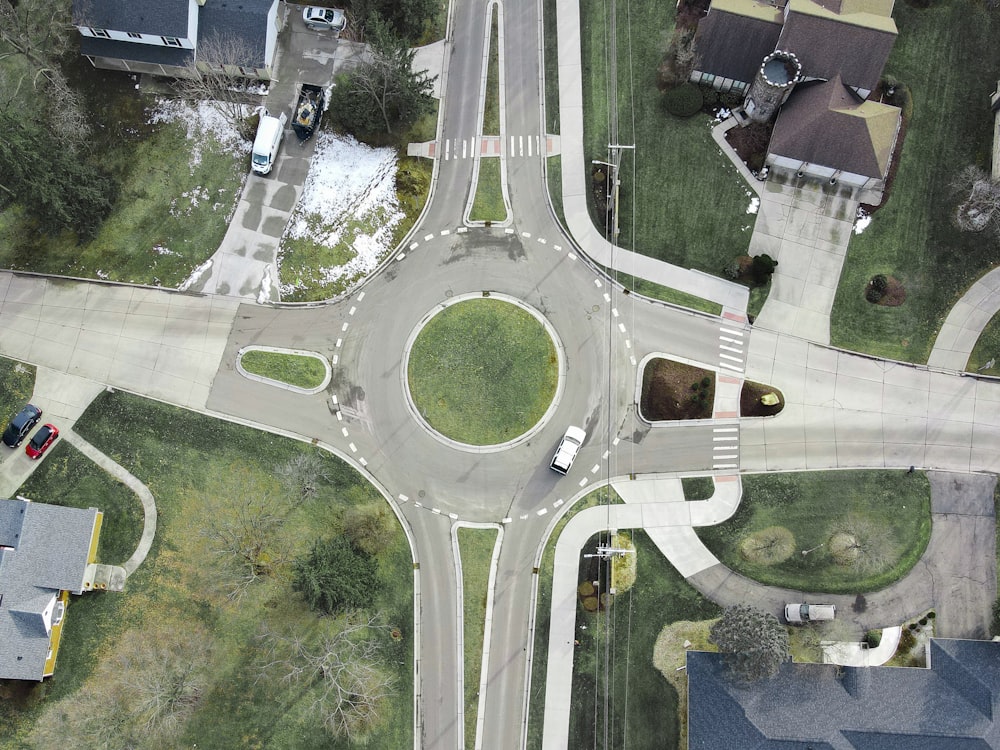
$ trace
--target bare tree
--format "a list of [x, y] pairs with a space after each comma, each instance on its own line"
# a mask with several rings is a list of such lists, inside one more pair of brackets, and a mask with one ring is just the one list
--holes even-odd
[[851, 515], [833, 527], [829, 543], [829, 551], [834, 560], [841, 565], [854, 568], [863, 573], [881, 572], [891, 566], [898, 556], [898, 547], [887, 526], [857, 515]]
[[277, 474], [287, 486], [290, 491], [299, 495], [302, 500], [308, 500], [315, 496], [321, 483], [329, 482], [329, 476], [325, 463], [321, 457], [313, 451], [308, 453], [298, 453], [277, 469]]
[[720, 619], [711, 626], [709, 640], [718, 646], [720, 651], [726, 654], [726, 660], [734, 674], [739, 678], [749, 682], [776, 674], [781, 664], [789, 660], [788, 631], [771, 614], [747, 605], [740, 604], [727, 608]]
[[245, 467], [232, 467], [229, 471], [213, 478], [204, 486], [191, 490], [206, 509], [208, 521], [201, 532], [219, 562], [219, 567], [214, 571], [219, 583], [230, 599], [239, 600], [254, 582], [263, 577], [273, 574], [276, 569], [287, 561], [287, 556], [278, 538], [280, 528], [295, 505], [283, 495], [277, 482], [267, 481]]
[[386, 636], [389, 630], [375, 617], [367, 618], [355, 613], [338, 619], [331, 630], [314, 639], [308, 639], [300, 635], [282, 635], [265, 628], [260, 637], [264, 650], [257, 681], [276, 675], [284, 682], [313, 688], [315, 697], [311, 707], [331, 734], [353, 739], [365, 734], [377, 723], [383, 703], [390, 695], [394, 680], [384, 669], [380, 655], [381, 647], [378, 636]]
[[956, 177], [952, 183], [953, 192], [960, 200], [954, 215], [955, 223], [961, 231], [981, 232], [989, 228], [1000, 234], [1000, 181], [991, 180], [989, 175], [977, 166], [966, 166]]
[[252, 106], [261, 104], [262, 97], [249, 91], [253, 80], [240, 71], [257, 67], [256, 54], [250, 45], [242, 38], [232, 35], [214, 34], [199, 42], [196, 59], [192, 59], [186, 66], [186, 77], [178, 80], [177, 89], [182, 97], [193, 100], [207, 100], [246, 139], [253, 139], [254, 133], [247, 116]]
[[375, 556], [386, 548], [392, 541], [398, 526], [396, 518], [385, 502], [357, 506], [353, 506], [346, 511], [344, 518], [344, 526], [345, 534], [362, 550], [369, 555]]
[[69, 85], [56, 61], [59, 56], [67, 53], [71, 29], [69, 3], [65, 0], [0, 0], [0, 60], [19, 55], [25, 62], [24, 67], [4, 66], [0, 72], [0, 109], [16, 106], [24, 107], [38, 121], [44, 120], [60, 137], [64, 143], [76, 146], [83, 144], [89, 128], [80, 98]]
[[99, 663], [93, 675], [78, 691], [50, 707], [37, 724], [31, 740], [35, 747], [58, 747], [68, 750], [103, 748], [107, 750], [128, 750], [139, 746], [162, 747], [178, 736], [208, 688], [211, 662], [212, 641], [204, 628], [195, 622], [165, 622], [152, 629], [134, 629], [126, 632], [112, 654]]

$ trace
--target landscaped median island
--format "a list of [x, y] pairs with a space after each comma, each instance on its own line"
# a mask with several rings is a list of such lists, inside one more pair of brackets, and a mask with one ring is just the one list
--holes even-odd
[[465, 747], [475, 748], [484, 642], [484, 630], [491, 562], [498, 535], [497, 528], [475, 528], [459, 527], [457, 531], [461, 560], [463, 589], [464, 707]]
[[558, 389], [559, 357], [551, 335], [534, 314], [511, 302], [483, 297], [456, 301], [432, 316], [413, 341], [407, 364], [407, 383], [414, 406], [430, 427], [450, 439], [474, 446], [496, 445], [515, 439], [536, 425], [548, 410]]
[[743, 476], [743, 498], [735, 515], [722, 525], [698, 528], [696, 532], [709, 549], [728, 567], [761, 583], [804, 591], [861, 594], [880, 589], [904, 577], [923, 555], [931, 534], [930, 485], [924, 473], [886, 470], [748, 475]]
[[[312, 446], [119, 392], [101, 394], [76, 424], [75, 431], [142, 480], [156, 496], [158, 530], [147, 560], [128, 579], [124, 594], [92, 593], [70, 602], [55, 678], [40, 684], [0, 687], [0, 733], [4, 746], [61, 747], [71, 750], [108, 747], [266, 747], [293, 750], [359, 746], [395, 748], [413, 747], [413, 566], [407, 538], [383, 497], [348, 464]], [[116, 563], [135, 543], [139, 502], [65, 444], [58, 444], [22, 489], [39, 502], [82, 504], [98, 492], [105, 515], [100, 557]], [[342, 689], [350, 704], [336, 697]]]
[[712, 417], [714, 401], [716, 375], [713, 371], [661, 357], [649, 359], [644, 368], [639, 408], [643, 418], [649, 421], [708, 419]]
[[237, 361], [243, 370], [264, 380], [280, 384], [286, 384], [305, 391], [315, 391], [321, 389], [328, 381], [330, 374], [329, 366], [323, 358], [317, 354], [284, 350], [249, 348], [238, 353]]

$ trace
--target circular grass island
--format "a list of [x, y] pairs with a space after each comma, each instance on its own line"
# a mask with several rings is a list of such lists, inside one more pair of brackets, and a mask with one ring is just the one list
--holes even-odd
[[555, 344], [542, 322], [526, 309], [501, 299], [472, 298], [450, 304], [431, 318], [414, 339], [407, 361], [407, 382], [412, 401], [420, 415], [431, 428], [451, 440], [475, 446], [499, 445], [519, 437], [542, 419], [553, 400], [558, 384], [559, 362]]

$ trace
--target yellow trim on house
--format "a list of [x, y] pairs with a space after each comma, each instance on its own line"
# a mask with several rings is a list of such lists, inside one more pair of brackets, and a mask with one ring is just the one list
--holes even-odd
[[710, 8], [738, 15], [753, 18], [777, 24], [783, 24], [783, 10], [768, 2], [757, 2], [757, 0], [713, 0]]
[[[847, 24], [889, 33], [897, 36], [898, 32], [895, 22], [892, 18], [865, 11], [850, 13], [836, 13], [811, 0], [789, 0], [788, 7], [791, 11], [837, 21]], [[877, 7], [873, 2], [872, 7]]]
[[69, 592], [64, 590], [61, 593], [58, 600], [63, 603], [63, 614], [59, 623], [52, 626], [50, 637], [49, 655], [43, 667], [43, 677], [50, 677], [54, 672], [56, 661], [61, 640], [61, 634], [68, 610], [69, 598]]
[[100, 533], [103, 521], [103, 512], [98, 511], [95, 522], [90, 547], [88, 552], [87, 561], [88, 564], [95, 562], [96, 559]]

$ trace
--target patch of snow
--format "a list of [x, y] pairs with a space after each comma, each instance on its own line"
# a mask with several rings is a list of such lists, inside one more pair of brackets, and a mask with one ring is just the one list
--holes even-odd
[[731, 115], [731, 110], [725, 107], [721, 107], [714, 111], [714, 117], [712, 125], [716, 125], [728, 119]]
[[859, 207], [857, 211], [857, 219], [854, 226], [854, 234], [859, 235], [868, 227], [871, 222], [872, 218], [864, 209]]
[[[252, 147], [252, 143], [242, 138], [232, 121], [221, 112], [213, 102], [205, 100], [194, 103], [182, 100], [159, 99], [149, 113], [148, 122], [152, 124], [179, 121], [186, 127], [186, 137], [192, 144], [191, 168], [201, 162], [201, 150], [198, 142], [207, 135], [212, 136], [226, 151], [236, 154], [248, 154]], [[252, 108], [244, 107], [244, 114], [249, 114]]]
[[99, 269], [95, 270], [95, 274], [99, 279], [106, 280], [110, 279], [109, 273]]
[[[319, 244], [331, 246], [346, 242], [356, 254], [345, 265], [320, 269], [325, 283], [360, 277], [374, 270], [380, 261], [392, 248], [393, 231], [404, 215], [399, 209], [395, 193], [396, 153], [392, 148], [374, 148], [360, 143], [351, 137], [322, 132], [316, 135], [316, 146], [300, 202], [289, 225], [288, 236], [295, 238], [307, 238]], [[356, 227], [360, 225], [378, 227], [372, 234]], [[294, 286], [284, 284], [281, 291], [290, 291]]]
[[760, 200], [758, 196], [753, 196], [751, 199], [746, 211], [747, 214], [757, 214], [760, 204]]
[[213, 262], [210, 258], [203, 263], [196, 267], [186, 280], [178, 286], [178, 291], [185, 291], [190, 288], [191, 285], [198, 281], [203, 274], [212, 266]]
[[163, 245], [157, 244], [152, 249], [155, 254], [160, 255], [180, 255], [180, 254], [171, 250]]
[[264, 304], [271, 301], [271, 288], [272, 284], [271, 277], [271, 267], [269, 263], [265, 268], [265, 269], [257, 299], [257, 304]]

